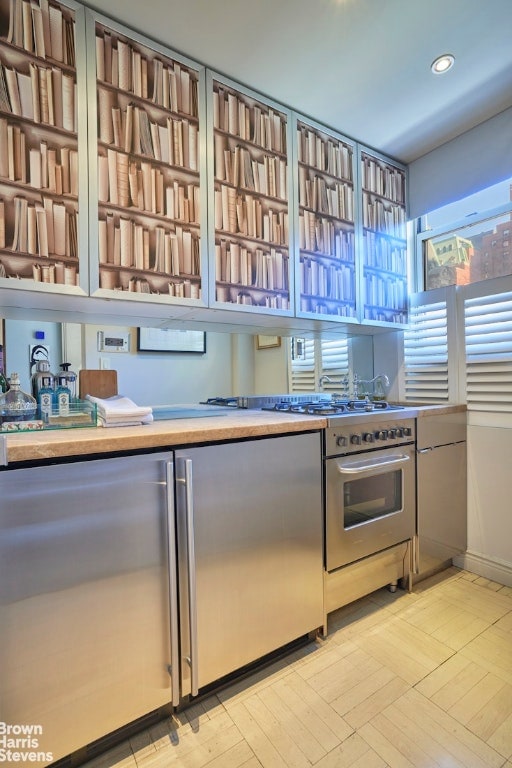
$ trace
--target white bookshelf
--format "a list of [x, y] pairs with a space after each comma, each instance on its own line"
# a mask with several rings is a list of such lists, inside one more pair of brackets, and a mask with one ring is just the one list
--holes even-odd
[[298, 227], [298, 265], [297, 314], [306, 317], [349, 320], [357, 320], [356, 288], [355, 177], [355, 144], [341, 135], [297, 115], [295, 122], [296, 139], [294, 164], [296, 184], [295, 208]]
[[362, 319], [373, 323], [402, 324], [407, 323], [407, 242], [406, 231], [407, 209], [407, 175], [405, 167], [365, 148], [360, 148], [361, 202], [362, 258]]
[[290, 113], [284, 108], [213, 73], [208, 73], [209, 125], [211, 130], [209, 199], [212, 216], [210, 258], [214, 257], [212, 293], [215, 297], [213, 306], [259, 312], [286, 314], [293, 313], [290, 249]]
[[202, 236], [205, 207], [204, 183], [205, 161], [200, 150], [204, 127], [204, 76], [200, 67], [100, 16], [88, 22], [88, 45], [94, 52], [95, 115], [90, 150], [90, 175], [95, 181], [90, 210], [98, 210], [91, 237], [96, 266], [91, 281], [95, 295], [134, 295], [141, 299], [204, 305], [206, 299], [205, 262], [206, 249]]
[[0, 0], [0, 284], [10, 287], [83, 293], [87, 290], [87, 268], [79, 269], [87, 253], [83, 251], [87, 215], [86, 180], [81, 169], [86, 137], [82, 133], [85, 86], [85, 69], [79, 70], [78, 61], [85, 61], [83, 34], [83, 10], [78, 4], [35, 0], [29, 4], [22, 0]]

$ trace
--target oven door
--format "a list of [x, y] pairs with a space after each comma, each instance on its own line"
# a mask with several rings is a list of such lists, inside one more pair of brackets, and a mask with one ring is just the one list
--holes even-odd
[[326, 483], [325, 489], [326, 519], [326, 569], [331, 571], [413, 537], [415, 533], [415, 456], [414, 445], [406, 445], [344, 457], [327, 459], [325, 463]]

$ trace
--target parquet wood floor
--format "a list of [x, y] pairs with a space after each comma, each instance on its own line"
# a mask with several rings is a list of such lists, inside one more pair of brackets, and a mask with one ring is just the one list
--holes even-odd
[[415, 586], [413, 594], [381, 590], [330, 615], [328, 636], [312, 643], [241, 682], [235, 684], [126, 741], [118, 747], [86, 764], [90, 768], [300, 768], [512, 768], [512, 589], [453, 567]]

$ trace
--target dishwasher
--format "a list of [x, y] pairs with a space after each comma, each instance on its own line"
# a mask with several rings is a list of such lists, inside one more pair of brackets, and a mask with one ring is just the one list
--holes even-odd
[[423, 416], [417, 419], [417, 462], [416, 466], [417, 480], [417, 532], [413, 583], [451, 565], [453, 557], [465, 551], [467, 546], [467, 462], [466, 439], [466, 412]]

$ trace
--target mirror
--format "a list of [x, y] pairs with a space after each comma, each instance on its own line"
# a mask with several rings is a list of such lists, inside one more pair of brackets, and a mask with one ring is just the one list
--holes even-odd
[[[7, 376], [15, 370], [20, 374], [22, 388], [30, 392], [30, 354], [35, 345], [43, 343], [47, 347], [51, 370], [56, 373], [61, 362], [69, 362], [73, 371], [83, 368], [112, 368], [118, 372], [119, 391], [141, 405], [164, 405], [174, 403], [196, 403], [210, 397], [234, 394], [270, 394], [289, 392], [288, 363], [290, 339], [283, 336], [280, 345], [258, 348], [255, 335], [221, 333], [208, 330], [206, 336], [206, 353], [202, 355], [191, 355], [184, 353], [137, 352], [137, 327], [130, 328], [90, 324], [43, 322], [36, 320], [5, 319], [4, 324], [5, 368]], [[350, 354], [353, 368], [361, 378], [373, 378], [373, 336], [349, 336]], [[101, 334], [118, 335], [122, 332], [128, 336], [128, 349], [123, 352], [102, 350], [99, 340]]]

